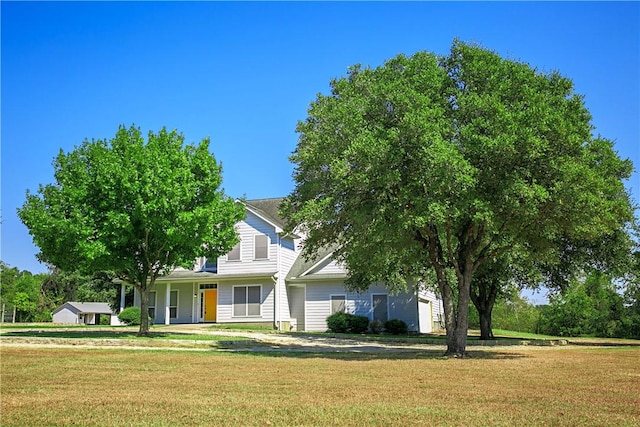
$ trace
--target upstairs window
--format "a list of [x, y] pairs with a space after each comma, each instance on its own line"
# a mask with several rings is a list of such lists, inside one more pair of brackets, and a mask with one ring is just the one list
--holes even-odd
[[241, 242], [238, 242], [231, 250], [227, 255], [227, 261], [240, 261], [240, 246]]
[[203, 271], [211, 272], [213, 273], [217, 273], [217, 258], [207, 258], [202, 268]]
[[268, 259], [268, 236], [264, 235], [256, 235], [254, 238], [254, 259], [259, 260], [264, 259]]

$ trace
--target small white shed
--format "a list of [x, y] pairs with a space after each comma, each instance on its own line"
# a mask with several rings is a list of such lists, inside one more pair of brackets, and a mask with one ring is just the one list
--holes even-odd
[[100, 316], [110, 316], [110, 325], [121, 325], [116, 315], [112, 310], [108, 303], [98, 302], [67, 302], [55, 310], [52, 314], [54, 323], [73, 324], [81, 324], [94, 325], [100, 323]]

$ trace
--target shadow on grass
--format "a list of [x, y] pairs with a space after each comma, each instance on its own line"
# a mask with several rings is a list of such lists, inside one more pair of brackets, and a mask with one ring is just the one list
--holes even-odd
[[[456, 358], [445, 356], [443, 350], [404, 350], [396, 351], [392, 350], [380, 351], [329, 351], [325, 350], [319, 351], [290, 348], [284, 349], [280, 348], [267, 350], [263, 349], [259, 350], [236, 350], [232, 353], [259, 357], [270, 358], [325, 359], [347, 361], [402, 360], [456, 360]], [[480, 359], [489, 360], [509, 360], [527, 358], [531, 355], [512, 352], [490, 351], [469, 351], [462, 360], [476, 360]]]

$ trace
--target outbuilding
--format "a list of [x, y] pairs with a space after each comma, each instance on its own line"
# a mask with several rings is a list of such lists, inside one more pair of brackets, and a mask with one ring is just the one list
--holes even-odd
[[100, 316], [109, 316], [110, 320], [109, 325], [119, 325], [120, 323], [116, 315], [112, 310], [108, 303], [100, 302], [67, 302], [56, 309], [52, 314], [54, 323], [71, 324], [82, 324], [93, 325], [100, 324]]

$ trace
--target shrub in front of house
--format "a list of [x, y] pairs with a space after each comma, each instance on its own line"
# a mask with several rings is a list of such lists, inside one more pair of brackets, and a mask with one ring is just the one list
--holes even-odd
[[337, 312], [327, 317], [326, 322], [327, 320], [328, 331], [336, 333], [353, 333], [358, 334], [365, 333], [369, 327], [369, 319], [365, 316], [355, 315], [343, 312]]
[[349, 319], [348, 317], [349, 331], [351, 333], [358, 334], [362, 334], [367, 332], [369, 328], [369, 318], [365, 316], [357, 315], [350, 315]]
[[408, 334], [408, 327], [407, 323], [399, 319], [391, 319], [386, 321], [384, 325], [385, 332], [395, 335], [404, 335]]
[[129, 326], [135, 326], [140, 325], [141, 311], [139, 307], [131, 306], [133, 307], [128, 307], [118, 314], [118, 319], [123, 323]]
[[384, 323], [379, 320], [374, 320], [370, 322], [369, 327], [369, 331], [373, 334], [380, 334], [384, 329]]
[[337, 312], [327, 317], [326, 322], [327, 320], [328, 331], [336, 333], [347, 333], [349, 328], [348, 318], [350, 314], [343, 312]]

